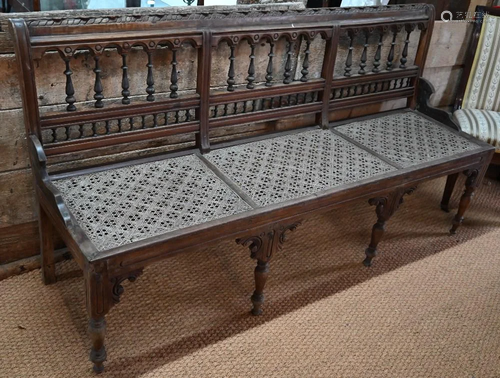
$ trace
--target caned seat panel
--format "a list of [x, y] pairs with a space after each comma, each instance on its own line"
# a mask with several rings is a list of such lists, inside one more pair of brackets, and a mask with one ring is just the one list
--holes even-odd
[[282, 202], [361, 180], [395, 170], [395, 168], [351, 143], [327, 130], [318, 129], [245, 144], [214, 151], [206, 155], [206, 158], [235, 183], [258, 205], [264, 206]]
[[379, 155], [404, 168], [434, 161], [479, 148], [477, 144], [428, 119], [413, 112], [403, 112], [380, 117], [351, 123], [334, 128], [336, 131], [348, 137]]
[[66, 203], [76, 219], [98, 250], [106, 250], [151, 237], [250, 210], [250, 206], [233, 191], [194, 155], [184, 156], [73, 177], [53, 182], [61, 192]]

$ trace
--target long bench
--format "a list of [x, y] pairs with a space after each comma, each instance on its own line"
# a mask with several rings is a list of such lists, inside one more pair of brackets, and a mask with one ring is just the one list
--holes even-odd
[[[252, 314], [261, 315], [270, 260], [291, 233], [309, 216], [365, 197], [376, 209], [376, 220], [363, 264], [370, 266], [383, 234], [385, 223], [420, 182], [464, 171], [467, 176], [465, 191], [453, 222], [452, 233], [460, 226], [475, 189], [479, 186], [494, 152], [494, 148], [454, 129], [452, 122], [447, 125], [446, 114], [428, 105], [432, 86], [421, 78], [433, 28], [434, 7], [426, 5], [342, 9], [331, 8], [273, 11], [244, 8], [236, 13], [218, 12], [217, 8], [183, 14], [119, 14], [113, 17], [74, 16], [69, 18], [14, 19], [9, 22], [19, 64], [25, 124], [38, 202], [43, 265], [42, 274], [45, 284], [56, 282], [54, 262], [54, 231], [59, 234], [84, 273], [93, 369], [101, 373], [106, 356], [104, 344], [105, 316], [123, 293], [122, 281], [136, 279], [146, 266], [185, 250], [230, 237], [249, 250], [256, 261]], [[44, 106], [36, 91], [42, 60], [54, 57], [54, 52], [60, 56], [64, 108]], [[330, 123], [341, 112], [391, 100], [403, 100], [403, 109]], [[74, 86], [73, 76], [94, 83], [93, 102]], [[144, 59], [143, 86], [134, 93], [132, 84], [140, 73], [131, 69], [133, 59]], [[92, 71], [72, 70], [79, 58], [92, 62]], [[162, 145], [172, 149], [172, 140], [177, 141], [180, 149], [148, 155]], [[195, 77], [186, 77], [184, 64], [191, 62]], [[108, 75], [118, 72], [122, 80], [105, 81]], [[191, 78], [196, 84], [192, 90], [181, 86]], [[96, 161], [95, 166], [83, 167], [81, 161]], [[228, 130], [241, 130], [232, 141]], [[251, 127], [260, 123], [267, 125], [263, 130]], [[443, 202], [449, 201], [450, 191], [446, 189]], [[279, 132], [277, 124], [289, 129]], [[99, 159], [111, 155], [112, 161]]]

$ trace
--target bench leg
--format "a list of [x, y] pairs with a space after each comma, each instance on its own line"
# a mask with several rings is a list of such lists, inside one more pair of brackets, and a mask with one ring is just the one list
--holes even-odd
[[255, 278], [255, 290], [251, 298], [253, 306], [251, 313], [256, 316], [263, 314], [262, 306], [264, 302], [264, 289], [268, 277], [270, 260], [276, 251], [280, 250], [283, 244], [286, 240], [287, 233], [295, 230], [300, 225], [300, 221], [286, 225], [282, 225], [276, 224], [269, 228], [259, 233], [259, 231], [255, 232], [257, 235], [243, 237], [236, 240], [237, 244], [239, 244], [249, 248], [251, 253], [251, 258], [257, 260], [257, 265], [254, 272]]
[[441, 209], [446, 212], [450, 212], [449, 205], [450, 200], [453, 193], [454, 188], [459, 175], [459, 173], [454, 173], [456, 174], [449, 175], [447, 178], [446, 184], [441, 203]]
[[108, 278], [106, 263], [97, 264], [89, 265], [85, 274], [87, 309], [89, 317], [89, 323], [88, 330], [90, 335], [91, 343], [90, 360], [93, 364], [93, 369], [95, 373], [101, 373], [104, 369], [104, 361], [106, 361], [106, 349], [104, 343], [106, 326], [105, 317], [111, 307], [112, 287], [111, 283]]
[[255, 290], [251, 298], [253, 306], [251, 313], [256, 316], [262, 314], [262, 306], [264, 302], [264, 290], [266, 282], [268, 277], [269, 267], [269, 261], [258, 260], [257, 265], [254, 272], [255, 278]]
[[411, 194], [417, 187], [411, 187], [409, 188], [399, 188], [386, 196], [373, 198], [369, 200], [369, 204], [376, 207], [377, 220], [372, 229], [371, 241], [368, 247], [365, 251], [366, 258], [363, 262], [364, 265], [368, 267], [372, 265], [372, 260], [377, 254], [377, 247], [383, 236], [385, 231], [385, 225], [399, 207], [403, 202], [403, 198], [405, 194]]
[[90, 318], [88, 328], [91, 339], [92, 345], [90, 355], [90, 360], [93, 364], [93, 368], [94, 372], [98, 374], [104, 371], [104, 363], [107, 357], [106, 349], [104, 343], [105, 338], [106, 322], [104, 317], [97, 317], [95, 318]]
[[464, 193], [461, 198], [459, 205], [458, 212], [454, 218], [452, 227], [450, 231], [451, 234], [456, 234], [457, 230], [462, 223], [464, 219], [464, 215], [466, 211], [469, 206], [475, 190], [476, 188], [479, 171], [477, 170], [466, 171], [467, 179], [465, 185], [465, 189]]
[[41, 257], [41, 263], [42, 279], [45, 285], [51, 284], [56, 282], [54, 248], [53, 233], [54, 235], [54, 228], [48, 216], [43, 208], [39, 204], [39, 230], [41, 241], [40, 247]]

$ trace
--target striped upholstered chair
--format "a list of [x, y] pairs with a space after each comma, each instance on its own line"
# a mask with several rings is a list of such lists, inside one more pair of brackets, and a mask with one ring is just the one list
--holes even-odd
[[476, 19], [471, 43], [469, 47], [468, 55], [453, 115], [455, 122], [460, 126], [461, 130], [497, 147], [497, 153], [494, 160], [498, 160], [500, 151], [500, 8], [476, 7]]
[[[500, 8], [477, 6], [476, 14], [472, 36], [468, 50], [464, 69], [453, 113], [453, 120], [449, 119], [464, 132], [474, 136], [496, 147], [496, 152], [491, 164], [500, 165]], [[441, 206], [443, 210], [449, 211], [449, 203], [458, 175], [454, 174], [448, 178]], [[449, 121], [444, 116], [444, 120]]]

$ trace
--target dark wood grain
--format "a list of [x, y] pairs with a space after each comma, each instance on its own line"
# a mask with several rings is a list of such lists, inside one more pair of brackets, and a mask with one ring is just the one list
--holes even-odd
[[446, 212], [450, 211], [449, 207], [449, 203], [457, 180], [460, 174], [456, 173], [454, 174], [447, 176], [447, 180], [441, 203], [441, 209]]
[[467, 179], [465, 185], [465, 190], [460, 200], [459, 207], [457, 214], [453, 220], [453, 225], [450, 231], [451, 234], [456, 234], [457, 230], [462, 223], [464, 219], [464, 215], [466, 211], [469, 206], [477, 186], [478, 176], [479, 172], [478, 169], [472, 169], [465, 172]]
[[197, 92], [200, 97], [200, 106], [197, 110], [197, 116], [200, 121], [200, 130], [198, 142], [198, 146], [202, 152], [207, 152], [210, 150], [209, 133], [209, 124], [208, 124], [210, 108], [210, 78], [212, 55], [212, 32], [206, 29], [203, 33], [203, 48], [198, 50], [198, 60], [199, 62], [197, 76]]
[[53, 236], [54, 234], [54, 229], [52, 223], [42, 207], [39, 207], [39, 222], [41, 242], [41, 257], [42, 279], [45, 284], [51, 284], [56, 282], [55, 265], [55, 257], [54, 253], [55, 249]]
[[[31, 222], [1, 228], [2, 238], [0, 245], [0, 265], [5, 265], [16, 262], [14, 261], [30, 258], [39, 253], [40, 249], [40, 243], [38, 222]], [[57, 248], [61, 248], [64, 246], [61, 240], [55, 234], [53, 236]], [[23, 265], [21, 261], [19, 265]]]
[[329, 123], [329, 107], [330, 95], [332, 88], [333, 75], [337, 54], [338, 44], [340, 33], [340, 28], [335, 24], [332, 29], [332, 36], [329, 42], [326, 46], [322, 70], [322, 75], [325, 79], [324, 90], [319, 93], [318, 100], [322, 102], [322, 108], [321, 113], [317, 114], [316, 121], [322, 128], [327, 128]]

